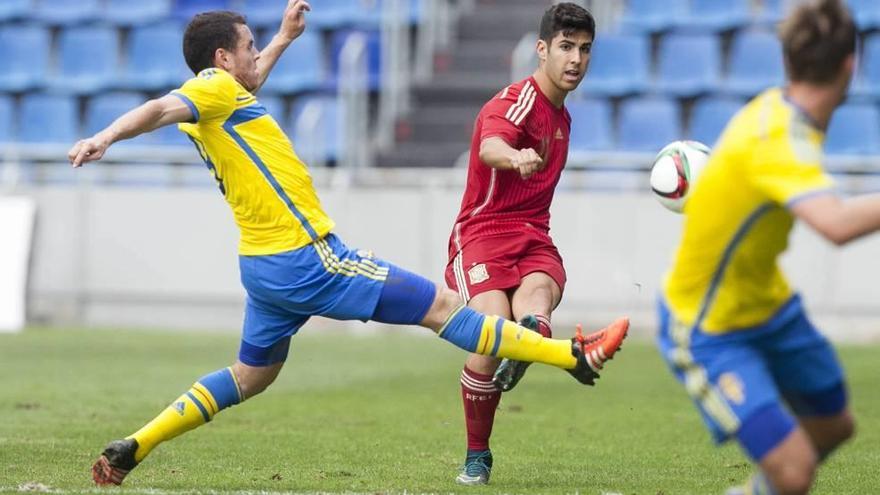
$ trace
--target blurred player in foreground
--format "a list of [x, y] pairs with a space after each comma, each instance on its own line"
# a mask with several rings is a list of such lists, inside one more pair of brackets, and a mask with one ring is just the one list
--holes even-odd
[[[567, 95], [578, 87], [588, 68], [596, 23], [588, 11], [574, 3], [560, 3], [549, 8], [541, 18], [537, 48], [539, 67], [531, 77], [506, 87], [484, 106], [477, 117], [472, 138], [467, 182], [461, 206], [449, 243], [449, 259], [445, 276], [448, 286], [458, 291], [469, 307], [484, 313], [519, 320], [520, 324], [547, 337], [551, 336], [550, 314], [560, 302], [566, 279], [562, 259], [550, 236], [550, 205], [567, 158], [571, 118], [564, 105]], [[460, 378], [467, 434], [467, 451], [465, 463], [455, 481], [468, 485], [488, 484], [493, 462], [489, 441], [501, 392], [511, 390], [523, 376], [529, 363], [475, 353], [468, 357]], [[628, 329], [627, 321], [623, 319], [588, 337], [599, 341], [597, 352], [586, 357], [597, 371], [617, 351]]]
[[244, 18], [232, 12], [211, 12], [195, 16], [185, 31], [183, 51], [187, 64], [197, 76], [172, 93], [134, 108], [93, 137], [77, 142], [68, 153], [74, 168], [101, 158], [112, 143], [174, 123], [191, 138], [231, 207], [240, 231], [240, 270], [247, 297], [239, 359], [232, 365], [204, 376], [139, 431], [109, 444], [92, 468], [93, 480], [100, 485], [117, 484], [159, 444], [210, 421], [215, 414], [263, 391], [276, 378], [287, 356], [291, 338], [311, 316], [318, 315], [341, 320], [371, 320], [394, 324], [418, 324], [434, 330], [444, 339], [468, 351], [550, 364], [567, 370], [581, 382], [590, 384], [596, 375], [585, 356], [595, 348], [576, 340], [547, 339], [500, 317], [485, 316], [463, 305], [457, 293], [363, 252], [350, 249], [332, 232], [333, 224], [321, 207], [305, 165], [299, 160], [281, 129], [254, 96], [282, 52], [305, 29], [305, 12], [311, 8], [305, 0], [289, 0], [279, 32], [262, 52], [258, 52]]
[[795, 219], [801, 220], [834, 244], [842, 245], [880, 228], [880, 195], [870, 195], [845, 200], [838, 197], [822, 165], [824, 133], [836, 107], [845, 99], [855, 64], [856, 28], [849, 12], [840, 0], [818, 0], [799, 5], [780, 27], [788, 83], [785, 87], [769, 89], [752, 100], [728, 123], [694, 189], [686, 207], [682, 237], [659, 304], [660, 328], [658, 343], [660, 351], [697, 406], [716, 442], [735, 438], [758, 469], [746, 486], [731, 489], [728, 494], [803, 494], [809, 492], [819, 464], [854, 433], [854, 423], [848, 405], [845, 378], [833, 348], [808, 319], [799, 296], [791, 289], [776, 261], [785, 249]]

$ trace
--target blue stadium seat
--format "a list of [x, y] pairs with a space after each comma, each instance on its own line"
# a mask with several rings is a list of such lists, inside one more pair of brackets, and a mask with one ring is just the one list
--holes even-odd
[[99, 0], [79, 0], [75, 1], [67, 0], [38, 0], [35, 5], [31, 17], [39, 20], [45, 23], [55, 25], [70, 25], [79, 24], [97, 19], [99, 15], [100, 8], [100, 4]]
[[4, 25], [0, 30], [0, 91], [15, 92], [30, 90], [41, 86], [46, 82], [51, 39], [49, 31], [42, 26], [30, 25]]
[[286, 121], [287, 115], [286, 109], [287, 105], [284, 97], [265, 95], [261, 93], [258, 97], [258, 102], [265, 107], [268, 112], [280, 126], [283, 126]]
[[865, 30], [874, 29], [880, 27], [880, 3], [875, 0], [848, 0], [848, 5], [860, 30]]
[[759, 23], [770, 24], [774, 24], [782, 20], [785, 13], [787, 0], [763, 0], [758, 10], [758, 14], [755, 21]]
[[[92, 135], [107, 126], [120, 116], [148, 100], [144, 94], [135, 92], [114, 92], [103, 94], [90, 98], [85, 113], [85, 135]], [[116, 146], [192, 146], [191, 142], [178, 128], [178, 124], [171, 124], [133, 138], [119, 142]]]
[[[129, 92], [115, 92], [113, 93], [106, 93], [90, 98], [85, 109], [84, 124], [84, 136], [92, 136], [106, 127], [123, 114], [145, 102], [147, 97], [139, 93]], [[117, 145], [124, 146], [131, 144], [141, 144], [145, 142], [144, 136], [140, 136], [131, 140], [120, 141]]]
[[[380, 28], [382, 17], [383, 0], [322, 0], [311, 4], [312, 11], [308, 15], [308, 23], [317, 27], [327, 29], [337, 29], [345, 27], [353, 27], [359, 29], [373, 30]], [[280, 23], [285, 4], [276, 0], [241, 0], [241, 10], [247, 17], [249, 25], [261, 28], [269, 28], [274, 33]], [[424, 0], [401, 0], [408, 9], [406, 20], [411, 24], [419, 23], [424, 10]]]
[[661, 42], [659, 58], [659, 77], [655, 84], [661, 92], [680, 97], [691, 97], [713, 91], [718, 88], [721, 62], [720, 57], [721, 50], [719, 40], [717, 36], [705, 34], [668, 34]]
[[[381, 27], [383, 7], [384, 0], [357, 0], [358, 7], [352, 12], [351, 23], [358, 28], [367, 29], [377, 29]], [[401, 0], [401, 3], [407, 10], [404, 18], [405, 22], [412, 24], [418, 23], [424, 9], [423, 0]]]
[[0, 3], [0, 22], [22, 18], [26, 17], [31, 11], [33, 7], [32, 4], [32, 0], [5, 0]]
[[719, 32], [740, 28], [748, 24], [751, 16], [751, 0], [691, 0], [689, 12], [675, 21], [676, 28], [700, 31]]
[[12, 98], [9, 96], [0, 94], [0, 143], [11, 142], [15, 140], [14, 117], [14, 108]]
[[[383, 0], [322, 0], [318, 2], [312, 2], [312, 10], [308, 15], [308, 24], [323, 29], [355, 28], [361, 30], [375, 30], [381, 28], [382, 18]], [[281, 22], [281, 15], [284, 10], [283, 1], [279, 4], [278, 0], [241, 0], [242, 11], [247, 17], [249, 25], [261, 28], [269, 28], [270, 34], [274, 34]], [[418, 24], [425, 9], [425, 0], [400, 0], [407, 9], [404, 19], [410, 24]]]
[[657, 152], [664, 146], [670, 142], [682, 138], [680, 109], [674, 100], [658, 97], [639, 97], [625, 100], [621, 106], [618, 126], [618, 148], [627, 151]]
[[666, 1], [648, 0], [627, 0], [621, 23], [623, 29], [631, 31], [655, 33], [667, 30], [673, 27], [675, 23], [686, 15], [688, 8], [688, 0], [670, 0]]
[[688, 138], [701, 142], [711, 147], [716, 141], [731, 118], [744, 104], [745, 100], [734, 98], [726, 98], [711, 97], [700, 99], [693, 107], [689, 127]]
[[217, 10], [231, 10], [233, 6], [231, 0], [175, 0], [172, 14], [177, 18], [187, 22], [196, 14], [208, 11]]
[[76, 97], [64, 95], [54, 95], [39, 93], [25, 95], [22, 99], [19, 114], [19, 141], [30, 143], [72, 144], [79, 136], [78, 128], [79, 118]]
[[612, 128], [612, 115], [611, 106], [607, 100], [601, 99], [590, 99], [586, 100], [573, 100], [565, 104], [572, 118], [569, 146], [570, 155], [586, 152], [608, 150], [613, 149]]
[[[342, 129], [339, 112], [340, 108], [335, 96], [312, 96], [297, 99], [292, 107], [287, 127], [288, 132], [296, 152], [308, 165], [324, 162], [336, 161], [340, 158], [341, 152]], [[315, 117], [317, 127], [314, 131], [318, 136], [310, 135], [309, 130], [300, 125], [300, 118], [307, 108], [316, 114], [306, 116], [307, 120]]]
[[[350, 21], [355, 26], [362, 29], [380, 29], [382, 21], [382, 0], [357, 0], [357, 8], [353, 10]], [[405, 3], [407, 0], [403, 0]]]
[[321, 89], [325, 87], [326, 77], [325, 57], [320, 32], [307, 30], [289, 46], [278, 60], [269, 77], [261, 90], [278, 93], [293, 93]]
[[106, 93], [90, 98], [87, 103], [84, 119], [84, 136], [91, 136], [100, 131], [110, 124], [116, 119], [125, 113], [146, 101], [146, 97], [140, 93], [128, 92], [114, 92], [112, 93]]
[[743, 96], [753, 96], [770, 86], [781, 85], [785, 80], [785, 71], [781, 44], [776, 36], [768, 32], [744, 32], [736, 37], [732, 43], [729, 66], [729, 72], [724, 85], [724, 90], [731, 94]]
[[117, 82], [118, 75], [117, 68], [119, 61], [119, 37], [117, 29], [104, 26], [91, 26], [87, 27], [71, 27], [62, 31], [59, 38], [58, 59], [58, 72], [49, 80], [49, 86], [56, 91], [88, 94], [113, 87]]
[[825, 149], [828, 154], [851, 155], [875, 155], [880, 154], [880, 111], [875, 104], [853, 102], [844, 104], [835, 111], [829, 126], [826, 137]]
[[360, 0], [321, 0], [323, 1], [313, 3], [311, 12], [308, 15], [308, 22], [320, 28], [329, 29], [336, 29], [350, 24], [351, 20], [351, 13], [358, 9]]
[[865, 95], [873, 97], [880, 97], [880, 34], [873, 34], [866, 37], [862, 46], [862, 52], [859, 56], [860, 60], [860, 67], [851, 88], [851, 94], [856, 95]]
[[[286, 6], [286, 2], [280, 2], [276, 0], [242, 0], [240, 11], [245, 15], [249, 26], [260, 28], [264, 27], [275, 28], [279, 25]], [[307, 16], [307, 23], [312, 23], [311, 12]], [[315, 9], [314, 4], [311, 9]], [[319, 5], [324, 2], [318, 2]]]
[[168, 17], [171, 11], [171, 0], [139, 0], [135, 1], [127, 0], [105, 0], [105, 7], [101, 13], [102, 18], [107, 21], [118, 25], [127, 26], [131, 26], [148, 24]]
[[338, 82], [338, 78], [340, 63], [340, 55], [345, 43], [351, 35], [358, 33], [362, 33], [366, 35], [366, 44], [368, 72], [368, 85], [371, 90], [375, 90], [379, 88], [381, 80], [381, 34], [377, 31], [340, 30], [335, 32], [332, 37], [331, 46], [332, 81], [330, 85], [335, 87]]
[[597, 38], [593, 46], [592, 56], [587, 76], [580, 85], [578, 91], [588, 95], [621, 96], [645, 91], [649, 80], [650, 48], [648, 37], [640, 35], [612, 34], [603, 34]]
[[162, 24], [135, 28], [130, 32], [127, 54], [127, 62], [121, 78], [121, 86], [131, 89], [152, 91], [177, 87], [192, 75], [185, 63], [182, 52], [182, 27], [174, 21]]
[[161, 146], [183, 146], [192, 147], [193, 145], [189, 138], [183, 132], [179, 130], [178, 125], [172, 124], [155, 130], [150, 133], [145, 135], [145, 142]]
[[427, 8], [426, 4], [427, 0], [410, 0], [410, 22], [413, 24], [418, 24], [422, 19]]

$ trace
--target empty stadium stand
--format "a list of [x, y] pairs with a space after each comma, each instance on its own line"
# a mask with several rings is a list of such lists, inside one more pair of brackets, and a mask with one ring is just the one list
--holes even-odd
[[[616, 22], [600, 24], [588, 77], [566, 103], [573, 118], [570, 167], [587, 166], [613, 153], [651, 153], [670, 140], [688, 137], [712, 144], [737, 108], [766, 87], [785, 80], [781, 49], [773, 28], [784, 12], [786, 0], [617, 0], [622, 7]], [[267, 0], [5, 0], [0, 1], [0, 146], [21, 143], [65, 144], [94, 132], [133, 105], [164, 94], [191, 76], [180, 52], [185, 21], [199, 11], [222, 8], [245, 12], [260, 46], [266, 45], [277, 28], [284, 2]], [[433, 76], [410, 87], [410, 110], [397, 121], [392, 146], [381, 150], [375, 164], [385, 167], [451, 167], [470, 146], [472, 123], [482, 104], [511, 81], [511, 54], [522, 36], [537, 30], [539, 17], [549, 2], [530, 0], [473, 0], [474, 8], [458, 19], [453, 47], [431, 59]], [[297, 123], [306, 109], [318, 124], [324, 145], [312, 162], [332, 164], [340, 157], [340, 136], [345, 123], [337, 98], [341, 48], [354, 32], [366, 34], [371, 116], [374, 122], [379, 93], [385, 85], [382, 7], [387, 0], [321, 0], [312, 2], [308, 30], [282, 56], [258, 97], [296, 142], [303, 137]], [[848, 0], [860, 28], [859, 67], [848, 103], [838, 111], [828, 131], [827, 151], [833, 155], [862, 158], [880, 156], [880, 1]], [[190, 146], [186, 138], [172, 127], [134, 142], [154, 146]], [[423, 0], [401, 0], [408, 10], [405, 15], [415, 30], [429, 4]]]

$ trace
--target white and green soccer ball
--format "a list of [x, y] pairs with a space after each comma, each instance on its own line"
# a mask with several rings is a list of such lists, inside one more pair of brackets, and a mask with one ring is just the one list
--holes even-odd
[[672, 212], [682, 213], [693, 185], [709, 158], [710, 150], [706, 145], [696, 141], [680, 140], [668, 144], [659, 152], [654, 161], [651, 169], [650, 182], [654, 195], [661, 204]]

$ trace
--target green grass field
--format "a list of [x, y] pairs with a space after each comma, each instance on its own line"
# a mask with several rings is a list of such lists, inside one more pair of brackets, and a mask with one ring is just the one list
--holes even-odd
[[[518, 389], [503, 397], [492, 444], [496, 462], [491, 486], [476, 489], [459, 487], [453, 480], [465, 449], [458, 379], [464, 354], [443, 341], [408, 330], [365, 337], [304, 331], [294, 342], [286, 370], [266, 393], [218, 415], [213, 422], [158, 448], [128, 479], [122, 489], [96, 490], [90, 482], [89, 466], [107, 441], [129, 434], [151, 418], [200, 376], [232, 362], [237, 350], [237, 334], [32, 329], [17, 335], [0, 335], [0, 491], [5, 493], [28, 490], [61, 493], [178, 493], [215, 492], [444, 493], [717, 494], [747, 477], [751, 468], [735, 446], [714, 449], [684, 391], [674, 381], [649, 342], [630, 341], [595, 388], [584, 388], [559, 370], [535, 365]], [[880, 396], [875, 389], [880, 366], [880, 346], [841, 347], [859, 423], [859, 435], [824, 467], [817, 482], [816, 494], [880, 494]]]

